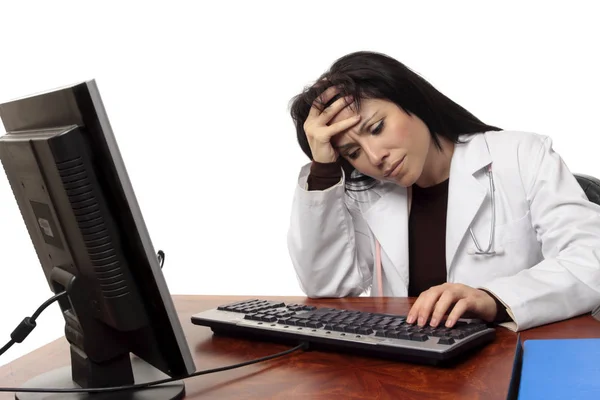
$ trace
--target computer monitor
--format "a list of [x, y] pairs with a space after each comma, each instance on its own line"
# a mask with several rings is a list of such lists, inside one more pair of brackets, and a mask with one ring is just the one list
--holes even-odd
[[[195, 371], [194, 363], [147, 229], [145, 224], [95, 81], [91, 80], [0, 104], [0, 113], [6, 132], [0, 139], [0, 158], [51, 291], [57, 293], [67, 290], [68, 297], [62, 296], [59, 303], [65, 322], [65, 336], [70, 346], [71, 366], [36, 377], [23, 387], [66, 387], [97, 388], [147, 382], [166, 377], [183, 378]], [[153, 399], [183, 398], [184, 392], [183, 381], [130, 394], [131, 398], [120, 392], [118, 398]], [[19, 399], [47, 398], [42, 394], [16, 394]], [[72, 398], [83, 399], [82, 394], [75, 394]]]

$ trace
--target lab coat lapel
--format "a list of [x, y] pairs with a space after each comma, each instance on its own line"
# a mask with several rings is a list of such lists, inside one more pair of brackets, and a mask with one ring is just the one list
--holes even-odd
[[446, 264], [448, 269], [452, 266], [457, 250], [465, 236], [470, 236], [469, 228], [487, 195], [488, 189], [478, 180], [477, 173], [490, 164], [491, 159], [484, 134], [480, 134], [467, 138], [460, 138], [469, 142], [456, 144], [451, 164], [448, 198], [446, 236]]
[[[408, 212], [407, 189], [396, 185], [394, 188], [386, 193], [368, 210], [363, 214], [371, 230], [381, 245], [382, 261], [382, 269], [388, 282], [404, 282], [404, 291], [407, 291], [408, 279]], [[402, 288], [396, 286], [394, 290], [400, 293]], [[387, 256], [392, 265], [383, 258]]]

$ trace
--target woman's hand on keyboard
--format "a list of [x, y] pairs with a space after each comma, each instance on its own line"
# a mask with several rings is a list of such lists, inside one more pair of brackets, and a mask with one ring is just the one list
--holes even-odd
[[451, 328], [467, 311], [481, 319], [489, 322], [493, 321], [496, 316], [497, 310], [496, 301], [487, 292], [462, 284], [446, 283], [441, 285], [432, 287], [420, 295], [412, 306], [407, 318], [407, 322], [412, 323], [416, 321], [419, 326], [424, 326], [431, 317], [430, 324], [432, 326], [437, 327], [449, 310], [454, 305], [446, 321], [445, 327]]

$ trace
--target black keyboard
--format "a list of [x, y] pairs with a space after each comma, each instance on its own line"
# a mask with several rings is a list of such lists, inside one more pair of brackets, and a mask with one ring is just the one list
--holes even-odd
[[442, 325], [436, 328], [406, 323], [406, 316], [329, 308], [256, 299], [251, 299], [224, 305], [194, 315], [190, 318], [193, 324], [210, 327], [215, 334], [289, 343], [309, 342], [310, 348], [323, 350], [344, 351], [371, 356], [391, 358], [402, 361], [431, 364], [443, 363], [459, 359], [493, 340], [496, 332], [494, 328], [477, 319], [459, 319], [453, 328], [446, 328]]

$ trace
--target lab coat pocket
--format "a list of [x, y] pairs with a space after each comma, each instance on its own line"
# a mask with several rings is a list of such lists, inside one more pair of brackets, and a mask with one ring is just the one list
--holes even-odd
[[521, 270], [529, 268], [541, 260], [541, 254], [540, 245], [537, 240], [536, 234], [532, 224], [530, 212], [529, 211], [523, 216], [518, 219], [496, 227], [498, 234], [497, 238], [499, 247], [504, 254], [503, 267], [507, 272], [515, 273]]
[[525, 215], [513, 221], [510, 221], [501, 225], [497, 225], [496, 228], [498, 234], [497, 239], [499, 243], [506, 244], [519, 241], [531, 234], [535, 234], [532, 224], [530, 211], [527, 211]]

